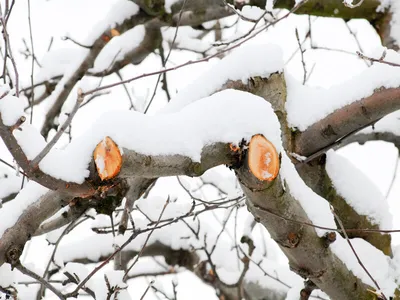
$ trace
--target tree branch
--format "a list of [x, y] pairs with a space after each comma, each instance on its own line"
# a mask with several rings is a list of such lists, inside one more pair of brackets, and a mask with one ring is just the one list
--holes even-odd
[[62, 207], [68, 204], [72, 197], [68, 194], [56, 191], [50, 191], [28, 207], [20, 216], [15, 225], [6, 230], [1, 237], [0, 242], [0, 266], [6, 262], [14, 266], [18, 264], [20, 255], [21, 255], [26, 242], [32, 237], [41, 223], [53, 215]]
[[276, 214], [283, 216], [291, 216], [295, 215], [303, 220], [310, 222], [304, 210], [299, 203], [291, 194], [288, 186], [284, 188], [279, 175], [273, 182], [260, 182], [250, 173], [246, 164], [247, 159], [245, 157], [245, 163], [237, 172], [238, 179], [247, 197], [246, 203], [250, 211], [254, 216], [256, 221], [260, 222], [267, 229], [271, 236], [278, 244], [283, 252], [289, 260], [289, 264], [292, 270], [301, 276], [306, 277], [313, 281], [316, 285], [333, 299], [351, 300], [352, 299], [368, 299], [370, 296], [367, 290], [370, 287], [366, 285], [350, 271], [347, 268], [343, 262], [322, 243], [322, 239], [317, 235], [314, 228], [308, 226], [304, 227], [298, 224], [293, 223], [291, 224], [287, 223], [283, 224], [281, 218], [276, 218]]
[[295, 142], [294, 152], [303, 156], [309, 156], [328, 146], [344, 136], [377, 121], [386, 115], [396, 110], [400, 109], [400, 88], [381, 88], [376, 90], [372, 95], [345, 106], [333, 112], [326, 117], [310, 126], [305, 131], [296, 133], [294, 138]]

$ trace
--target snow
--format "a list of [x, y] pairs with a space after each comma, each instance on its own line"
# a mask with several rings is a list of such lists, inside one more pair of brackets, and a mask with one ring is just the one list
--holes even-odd
[[201, 177], [202, 183], [206, 184], [210, 184], [215, 186], [224, 193], [230, 198], [235, 198], [238, 194], [242, 192], [238, 185], [236, 177], [229, 171], [224, 166], [213, 168], [205, 172]]
[[197, 38], [202, 32], [198, 30], [194, 30], [191, 26], [180, 26], [178, 32], [176, 36], [176, 27], [167, 27], [161, 28], [163, 39], [163, 43], [165, 44], [169, 43], [170, 45], [174, 40], [174, 44], [178, 49], [181, 48], [187, 50], [192, 50], [198, 52], [204, 52], [212, 48], [212, 42], [205, 40], [201, 40]]
[[90, 45], [106, 30], [114, 27], [118, 24], [122, 24], [125, 20], [135, 15], [139, 12], [139, 6], [132, 1], [126, 0], [118, 0], [112, 7], [106, 17], [95, 25], [94, 28], [89, 34], [86, 40], [86, 45]]
[[[81, 136], [75, 139], [64, 149], [52, 149], [39, 165], [42, 171], [56, 178], [74, 182], [82, 183], [89, 174], [88, 165], [92, 158], [93, 149], [105, 136], [109, 136], [121, 147], [136, 151], [148, 155], [169, 155], [180, 154], [189, 157], [197, 162], [200, 160], [203, 147], [217, 142], [238, 143], [243, 139], [249, 140], [255, 134], [261, 133], [274, 144], [279, 153], [281, 149], [280, 126], [277, 118], [272, 109], [270, 104], [260, 97], [244, 92], [233, 90], [225, 90], [187, 106], [179, 112], [159, 115], [155, 117], [148, 116], [132, 111], [111, 111], [100, 117], [96, 123]], [[28, 125], [24, 125], [15, 134], [19, 144], [29, 159], [34, 158], [44, 146], [44, 140], [34, 128]], [[208, 109], [213, 106], [213, 110]], [[159, 147], [160, 143], [164, 147]]]
[[144, 38], [145, 34], [145, 29], [144, 25], [138, 25], [133, 28], [125, 32], [119, 36], [116, 36], [111, 39], [102, 50], [96, 58], [93, 69], [89, 71], [94, 73], [99, 72], [106, 70], [112, 66], [116, 62], [122, 61], [127, 54], [134, 49], [139, 46]]
[[98, 154], [95, 160], [96, 165], [99, 173], [102, 174], [103, 174], [104, 177], [107, 177], [107, 171], [105, 171], [105, 161], [103, 156]]
[[304, 284], [300, 284], [300, 285], [293, 286], [288, 292], [286, 296], [285, 300], [298, 300], [300, 295], [301, 290], [304, 288]]
[[348, 204], [355, 209], [358, 214], [367, 216], [374, 224], [378, 224], [381, 229], [392, 229], [392, 217], [389, 211], [389, 206], [387, 200], [384, 196], [371, 180], [365, 175], [358, 168], [353, 165], [351, 161], [331, 150], [327, 154], [326, 170], [338, 194], [343, 197]]
[[[126, 19], [138, 13], [140, 8], [132, 1], [126, 0], [117, 0], [105, 18], [92, 28], [94, 28], [81, 43], [84, 45], [91, 45], [108, 29], [113, 28], [117, 24], [121, 24]], [[62, 72], [63, 76], [50, 96], [46, 99], [46, 106], [51, 107], [55, 101], [63, 91], [66, 84], [73, 74], [84, 61], [90, 50], [81, 48], [73, 54], [77, 55], [74, 60], [73, 58]], [[52, 71], [46, 71], [46, 73], [54, 73]], [[47, 74], [42, 75], [46, 78]]]
[[396, 111], [392, 113], [387, 115], [380, 120], [372, 126], [370, 126], [360, 131], [359, 134], [380, 133], [386, 133], [384, 132], [392, 133], [396, 135], [400, 135], [400, 111]]
[[[0, 286], [2, 287], [6, 287], [11, 286], [14, 282], [15, 277], [16, 273], [11, 270], [11, 265], [7, 264], [2, 264], [4, 265], [0, 266], [0, 272], [1, 276], [0, 277]], [[1, 293], [0, 295], [1, 297]]]
[[172, 12], [171, 9], [174, 4], [179, 2], [182, 0], [165, 0], [164, 2], [164, 6], [165, 10], [167, 13], [171, 13]]
[[[351, 242], [360, 259], [373, 278], [377, 281], [386, 297], [391, 297], [397, 287], [392, 271], [389, 257], [385, 255], [379, 250], [361, 238], [352, 238]], [[361, 267], [346, 240], [339, 235], [337, 235], [336, 241], [329, 246], [335, 254], [342, 260], [348, 269], [365, 283], [375, 288], [375, 286], [363, 268]]]
[[391, 14], [390, 29], [390, 35], [395, 41], [397, 45], [400, 45], [400, 5], [399, 1], [393, 0], [380, 0], [381, 3], [377, 9], [378, 12], [384, 12], [388, 8]]
[[[294, 166], [285, 152], [282, 152], [281, 169], [280, 174], [283, 182], [286, 183], [292, 196], [298, 201], [299, 201], [302, 207], [313, 224], [320, 226], [331, 228], [337, 228], [332, 215], [328, 201], [313, 192], [304, 182], [298, 174]], [[328, 231], [317, 228], [315, 229], [319, 237], [322, 237]]]
[[[400, 68], [387, 65], [388, 64], [375, 63], [372, 66], [350, 80], [340, 84], [331, 86], [330, 88], [317, 88], [304, 85], [293, 77], [285, 73], [287, 88], [287, 98], [286, 107], [288, 114], [288, 121], [290, 126], [303, 131], [311, 125], [334, 111], [363, 98], [372, 95], [374, 90], [381, 87], [390, 88], [395, 88], [400, 86]], [[392, 62], [400, 63], [400, 55], [392, 50], [386, 50], [387, 54], [384, 60]], [[385, 49], [381, 47], [377, 49], [371, 56], [379, 58]]]
[[[264, 10], [256, 6], [253, 6], [247, 5], [243, 7], [240, 13], [241, 13], [241, 15], [251, 20], [257, 21], [265, 12]], [[268, 7], [268, 2], [273, 2], [268, 0], [266, 6], [266, 10], [268, 11], [272, 11], [273, 7], [274, 6]]]
[[196, 81], [189, 85], [184, 89], [174, 98], [170, 102], [161, 112], [168, 113], [177, 111], [191, 103], [215, 92], [225, 84], [228, 80], [241, 80], [246, 84], [249, 78], [258, 76], [267, 78], [273, 73], [282, 71], [283, 67], [283, 62], [282, 51], [279, 46], [271, 44], [260, 44], [256, 45], [245, 45], [240, 47], [215, 64], [210, 70], [198, 77]]
[[3, 123], [7, 126], [12, 126], [16, 124], [19, 119], [24, 113], [24, 109], [26, 105], [25, 101], [21, 98], [16, 97], [11, 95], [7, 95], [2, 99], [0, 99], [0, 112]]
[[[267, 152], [265, 155], [265, 162], [264, 162], [267, 168], [271, 162], [271, 153]], [[266, 170], [264, 170], [262, 174], [263, 178], [266, 179], [270, 178], [273, 175]]]
[[[119, 288], [122, 290], [119, 290], [117, 298], [121, 300], [130, 300], [131, 298], [129, 295], [128, 291], [126, 290], [127, 286], [128, 285], [124, 282], [123, 281], [124, 271], [118, 271], [110, 270], [105, 273], [105, 277], [108, 281], [111, 288]], [[110, 299], [108, 296], [108, 292], [109, 292], [106, 285], [104, 281], [105, 279], [101, 280], [103, 281], [97, 281], [96, 284], [95, 291], [96, 299], [103, 300]]]
[[267, 0], [266, 3], [265, 10], [271, 12], [273, 10], [274, 2], [273, 0]]
[[30, 181], [18, 194], [13, 201], [8, 202], [4, 204], [2, 209], [0, 209], [0, 218], [1, 222], [0, 229], [0, 239], [6, 229], [12, 227], [18, 219], [23, 211], [31, 204], [37, 200], [49, 190], [33, 181]]
[[14, 193], [20, 192], [21, 184], [22, 177], [23, 176], [19, 177], [13, 174], [9, 174], [11, 175], [5, 175], [4, 177], [0, 178], [0, 199], [4, 198]]
[[[56, 49], [45, 53], [43, 57], [40, 60], [41, 67], [37, 74], [35, 75], [34, 79], [36, 83], [47, 81], [57, 76], [63, 75], [66, 69], [72, 64], [80, 57], [82, 53], [82, 49], [68, 48], [63, 48], [61, 49]], [[30, 87], [31, 85], [30, 79], [23, 83], [23, 87]]]

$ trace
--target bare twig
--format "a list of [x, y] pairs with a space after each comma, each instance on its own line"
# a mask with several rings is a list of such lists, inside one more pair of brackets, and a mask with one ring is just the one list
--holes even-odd
[[[184, 1], [180, 10], [177, 24], [173, 39], [168, 53], [167, 56], [163, 62], [163, 68], [165, 68], [166, 63], [167, 63], [171, 53], [177, 37], [181, 21], [183, 10], [186, 4], [187, 0], [184, 0]], [[151, 98], [144, 111], [144, 114], [146, 114], [155, 97], [157, 90], [161, 77], [165, 72], [161, 73], [160, 72]], [[163, 51], [162, 47], [162, 43], [160, 46], [160, 56]]]
[[378, 59], [370, 57], [369, 57], [358, 51], [355, 53], [362, 59], [367, 60], [371, 62], [375, 62], [389, 65], [391, 66], [400, 67], [400, 64], [395, 63], [384, 60], [385, 56], [386, 56], [386, 52], [384, 51], [381, 57]]
[[63, 38], [61, 39], [65, 41], [68, 40], [79, 46], [87, 49], [91, 49], [92, 47], [93, 46], [84, 45], [80, 43], [72, 38], [68, 36], [61, 37]]
[[[377, 289], [377, 290], [382, 290], [381, 289], [378, 283], [373, 277], [362, 262], [352, 244], [349, 238], [341, 220], [337, 214], [335, 212], [333, 206], [330, 206], [332, 214], [333, 214], [342, 231], [343, 235], [344, 235], [346, 240], [355, 256], [359, 264], [363, 269], [375, 285]], [[380, 294], [384, 300], [388, 300], [387, 299], [383, 292], [381, 291], [380, 292]]]
[[[5, 55], [5, 59], [4, 63], [6, 66], [6, 61], [7, 57], [9, 57], [12, 63], [14, 69], [15, 77], [15, 86], [16, 96], [19, 97], [19, 75], [14, 57], [12, 53], [12, 49], [11, 48], [9, 35], [7, 29], [6, 23], [3, 17], [1, 15], [0, 20], [1, 24], [2, 22], [3, 30], [3, 36], [5, 43], [6, 48], [6, 52], [10, 53]], [[3, 75], [5, 75], [4, 73], [3, 71]]]
[[262, 32], [268, 27], [273, 25], [286, 18], [291, 14], [298, 10], [302, 5], [309, 0], [304, 0], [299, 2], [295, 7], [283, 16], [275, 21], [266, 25], [262, 27], [251, 35], [238, 43], [232, 46], [226, 48], [216, 53], [205, 58], [193, 61], [189, 61], [177, 66], [147, 73], [142, 74], [123, 81], [118, 82], [107, 85], [90, 90], [83, 93], [83, 97], [98, 91], [103, 90], [117, 86], [122, 84], [127, 83], [146, 77], [152, 76], [171, 71], [177, 70], [186, 66], [206, 62], [213, 58], [221, 55], [240, 46], [244, 43], [253, 38]]
[[30, 124], [32, 124], [33, 116], [33, 112], [34, 92], [34, 81], [33, 77], [34, 73], [35, 55], [34, 50], [33, 37], [31, 19], [31, 9], [30, 0], [28, 0], [28, 20], [30, 37], [31, 49], [32, 53], [31, 70], [31, 90], [30, 109], [31, 107], [30, 116]]
[[84, 98], [82, 95], [82, 90], [78, 88], [78, 95], [77, 100], [72, 110], [67, 119], [53, 138], [36, 157], [31, 161], [30, 166], [34, 168], [36, 168], [41, 161], [48, 153], [57, 142], [64, 132], [68, 127], [71, 123]]
[[137, 262], [141, 256], [149, 240], [155, 229], [158, 225], [160, 222], [165, 210], [167, 206], [170, 202], [170, 198], [168, 197], [161, 211], [158, 219], [155, 225], [148, 235], [147, 236], [145, 241], [140, 251], [136, 257], [133, 263], [127, 269], [124, 276], [123, 280], [126, 280], [129, 272]]
[[16, 267], [20, 272], [38, 281], [39, 282], [54, 293], [59, 299], [65, 300], [67, 298], [66, 297], [52, 285], [47, 281], [43, 278], [38, 275], [32, 271], [23, 266], [20, 262]]
[[142, 295], [140, 299], [141, 300], [143, 300], [150, 288], [154, 284], [154, 280], [151, 280], [146, 289]]
[[302, 48], [302, 47], [299, 36], [298, 30], [296, 27], [295, 31], [296, 39], [299, 47], [301, 58], [301, 60], [303, 68], [303, 86], [306, 82], [307, 76], [306, 64], [305, 63], [304, 56], [304, 52], [305, 52]]

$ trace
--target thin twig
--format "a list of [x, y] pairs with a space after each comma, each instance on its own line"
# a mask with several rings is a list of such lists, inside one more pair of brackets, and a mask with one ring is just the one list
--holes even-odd
[[300, 52], [302, 65], [303, 67], [303, 85], [305, 85], [307, 77], [307, 73], [306, 66], [304, 58], [304, 49], [303, 51], [299, 36], [298, 30], [296, 27], [295, 31], [296, 39], [297, 40]]
[[33, 80], [34, 73], [35, 57], [34, 48], [33, 37], [31, 19], [31, 9], [30, 0], [28, 0], [28, 19], [30, 38], [31, 48], [32, 54], [31, 52], [32, 57], [31, 68], [31, 92], [30, 109], [31, 107], [30, 116], [30, 124], [32, 124], [33, 118], [33, 112], [34, 92], [34, 78]]
[[67, 41], [65, 40], [69, 40], [75, 44], [86, 49], [91, 49], [92, 47], [93, 46], [84, 45], [78, 42], [72, 38], [68, 36], [64, 36], [63, 38], [62, 36], [62, 40]]
[[77, 100], [72, 110], [67, 119], [53, 138], [36, 157], [31, 161], [30, 166], [34, 168], [38, 166], [38, 165], [41, 161], [47, 154], [57, 142], [64, 132], [68, 127], [71, 123], [84, 98], [82, 95], [82, 91], [79, 87], [78, 91], [78, 95]]
[[41, 284], [45, 286], [50, 290], [60, 299], [65, 300], [66, 298], [65, 296], [52, 285], [43, 278], [41, 277], [37, 274], [23, 266], [20, 262], [16, 267], [20, 272], [36, 280]]
[[159, 224], [164, 213], [166, 208], [170, 202], [170, 198], [168, 197], [164, 205], [157, 221], [154, 227], [147, 236], [145, 241], [140, 251], [133, 262], [130, 267], [128, 267], [125, 273], [123, 280], [126, 280], [129, 272], [138, 261], [141, 256], [143, 253], [144, 249], [146, 246], [148, 242], [156, 227]]
[[141, 300], [143, 300], [145, 296], [154, 283], [154, 280], [151, 280], [146, 289], [142, 295], [140, 299]]
[[380, 63], [389, 65], [391, 66], [400, 67], [400, 64], [395, 63], [384, 60], [385, 56], [386, 56], [386, 52], [384, 51], [381, 57], [382, 58], [377, 59], [375, 58], [369, 57], [358, 51], [356, 53], [361, 59], [368, 60], [368, 61]]
[[[180, 24], [183, 11], [184, 8], [186, 4], [187, 0], [184, 0], [184, 1], [180, 10], [179, 14], [176, 28], [172, 42], [168, 53], [167, 56], [163, 62], [163, 68], [165, 68], [166, 63], [167, 63], [177, 38], [179, 27], [180, 29]], [[162, 74], [165, 74], [165, 72], [159, 74], [152, 96], [149, 102], [144, 111], [144, 114], [146, 114], [155, 97], [156, 93]], [[163, 53], [162, 45], [161, 43], [160, 48], [160, 56], [162, 51]]]
[[123, 81], [118, 82], [106, 85], [84, 92], [82, 96], [86, 96], [93, 93], [98, 91], [103, 90], [117, 86], [122, 84], [127, 83], [146, 77], [157, 75], [166, 72], [177, 70], [186, 66], [206, 62], [215, 57], [219, 57], [222, 54], [239, 47], [244, 43], [253, 38], [262, 32], [268, 27], [273, 25], [286, 18], [291, 14], [298, 10], [302, 5], [309, 0], [304, 0], [299, 2], [295, 7], [283, 16], [275, 21], [266, 25], [262, 27], [257, 31], [253, 34], [245, 39], [234, 45], [226, 48], [216, 53], [205, 58], [193, 61], [188, 61], [180, 65], [173, 67], [147, 73], [142, 74]]
[[[330, 206], [332, 214], [333, 214], [342, 231], [342, 232], [344, 235], [346, 240], [355, 256], [359, 264], [363, 269], [375, 285], [377, 289], [378, 290], [382, 290], [381, 289], [378, 283], [372, 276], [365, 266], [362, 262], [352, 244], [349, 238], [341, 220], [337, 214], [335, 212], [333, 206]], [[381, 291], [380, 292], [380, 293], [384, 300], [388, 300], [387, 299], [383, 292]]]
[[12, 49], [11, 48], [9, 35], [6, 27], [6, 23], [3, 17], [0, 17], [0, 20], [3, 26], [3, 35], [6, 47], [6, 49], [9, 53], [6, 57], [4, 63], [5, 65], [6, 63], [6, 58], [9, 57], [12, 63], [14, 69], [15, 77], [15, 86], [16, 96], [19, 97], [19, 75], [14, 57], [12, 53]]
[[[123, 87], [126, 93], [130, 103], [130, 108], [128, 109], [132, 110], [137, 111], [137, 109], [134, 104], [133, 101], [133, 100], [127, 87], [126, 84], [123, 84]], [[123, 79], [122, 75], [120, 71], [116, 71], [116, 74], [121, 81], [123, 81]]]

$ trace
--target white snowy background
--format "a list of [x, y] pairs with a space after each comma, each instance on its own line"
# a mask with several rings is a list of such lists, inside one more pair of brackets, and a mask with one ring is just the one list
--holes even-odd
[[[122, 131], [151, 133], [161, 137], [165, 134], [161, 115], [180, 110], [182, 106], [207, 96], [228, 79], [246, 79], [251, 75], [265, 75], [284, 69], [289, 91], [288, 98], [289, 122], [301, 129], [323, 117], [335, 107], [340, 107], [368, 93], [367, 83], [371, 83], [371, 88], [377, 85], [400, 86], [400, 69], [379, 65], [371, 67], [355, 55], [337, 51], [311, 50], [309, 42], [304, 43], [306, 68], [310, 74], [305, 89], [301, 84], [303, 69], [295, 35], [296, 27], [302, 41], [309, 25], [309, 16], [292, 15], [249, 41], [224, 59], [214, 58], [209, 61], [185, 67], [167, 74], [169, 91], [173, 100], [167, 108], [167, 97], [159, 84], [154, 103], [150, 106], [149, 115], [160, 115], [157, 125], [147, 131], [136, 126], [150, 126], [152, 120], [140, 119], [126, 124]], [[327, 169], [340, 193], [354, 199], [353, 207], [360, 213], [368, 213], [384, 229], [400, 228], [399, 210], [400, 176], [393, 178], [397, 173], [398, 150], [391, 144], [380, 142], [369, 142], [364, 145], [352, 144], [336, 152], [329, 152]], [[36, 0], [30, 3], [35, 55], [43, 68], [35, 67], [35, 80], [46, 79], [69, 71], [84, 55], [83, 49], [62, 37], [68, 36], [79, 42], [87, 43], [107, 26], [106, 22], [109, 11], [126, 0]], [[344, 50], [353, 53], [360, 51], [358, 43], [364, 53], [379, 56], [380, 39], [366, 20], [351, 20], [346, 27], [344, 20], [311, 17], [313, 46]], [[243, 206], [237, 214], [237, 233], [235, 233], [235, 218], [229, 215], [230, 210], [220, 210], [202, 215], [202, 230], [209, 233], [208, 239], [214, 240], [224, 220], [228, 219], [227, 232], [223, 234], [215, 255], [221, 277], [228, 283], [235, 283], [239, 272], [233, 238], [242, 236], [251, 217]], [[295, 299], [303, 283], [300, 277], [289, 271], [286, 259], [263, 227], [257, 224], [251, 235], [262, 242], [253, 255], [253, 260], [264, 257], [263, 266], [270, 274], [279, 278], [286, 286], [264, 275], [253, 264], [246, 276], [266, 286], [285, 292], [289, 291], [287, 299]], [[103, 122], [98, 118], [112, 110], [129, 110], [130, 103], [123, 86], [109, 89], [110, 93], [79, 109], [72, 123], [72, 153], [90, 153], [97, 133], [88, 131], [95, 123], [97, 129]], [[63, 239], [55, 258], [60, 263], [85, 255], [94, 259], [113, 250], [113, 243], [122, 243], [109, 235], [94, 235], [89, 228], [109, 225], [109, 219], [103, 216], [96, 216], [95, 220], [89, 220]], [[177, 201], [170, 205], [164, 214], [165, 218], [189, 211], [191, 199], [175, 178], [165, 178], [159, 180], [147, 199], [141, 199], [136, 203], [153, 221], [157, 219], [168, 195]], [[19, 53], [25, 49], [23, 38], [29, 43], [29, 34], [27, 1], [17, 1], [7, 27], [16, 59], [22, 88], [30, 85], [31, 61]], [[217, 299], [213, 290], [188, 271], [182, 273], [156, 277], [154, 285], [168, 294], [172, 293], [172, 281], [177, 283], [178, 299]], [[398, 257], [390, 261], [362, 241], [354, 241], [361, 258], [376, 257], [363, 261], [384, 288], [390, 290], [400, 277]], [[55, 241], [61, 230], [35, 239], [27, 243], [22, 258], [22, 264], [38, 273], [42, 273], [53, 250], [46, 240]], [[145, 31], [139, 26], [124, 35], [113, 39], [97, 58], [93, 71], [105, 69], [116, 55], [123, 55], [125, 46], [140, 43]], [[58, 176], [77, 181], [82, 180], [85, 157], [80, 161], [69, 161], [55, 153], [53, 158], [43, 161], [41, 167]], [[158, 77], [154, 76], [137, 80], [127, 85], [136, 108], [142, 112], [151, 96]], [[222, 167], [208, 172], [202, 177], [205, 182], [217, 182], [230, 198], [240, 194], [232, 172]], [[186, 227], [179, 223], [154, 233], [151, 240], [159, 240], [171, 245], [196, 244], [195, 238], [182, 242], [179, 237], [191, 234]], [[210, 34], [200, 42], [195, 39], [196, 31], [189, 27], [180, 27], [177, 42], [182, 47], [204, 51], [212, 46], [214, 35]], [[151, 53], [140, 65], [129, 65], [120, 72], [124, 79], [160, 69], [160, 57]], [[97, 299], [105, 299], [106, 289], [103, 278], [104, 272], [118, 283], [121, 279], [110, 263], [87, 284], [95, 291]], [[20, 188], [21, 178], [5, 165], [0, 164], [0, 176], [12, 177], [0, 179], [0, 197]], [[333, 249], [357, 275], [368, 282], [345, 241], [338, 239]], [[141, 277], [129, 281], [128, 291], [131, 299], [140, 299], [152, 277]], [[156, 145], [155, 153], [166, 153], [175, 151], [173, 143], [167, 144], [168, 139], [187, 134], [190, 142], [189, 132], [178, 132], [182, 125], [171, 126], [170, 135]], [[141, 258], [130, 274], [162, 270], [162, 259]], [[32, 281], [31, 278], [9, 271], [9, 265], [0, 267], [0, 285]], [[312, 207], [316, 202], [302, 204], [315, 223], [334, 227], [333, 218]], [[173, 50], [166, 67], [179, 65], [189, 60], [201, 58], [200, 54], [182, 50]], [[231, 28], [223, 31], [223, 40], [231, 40], [247, 32], [254, 24], [240, 20]], [[0, 236], [18, 215], [11, 215], [12, 201], [0, 208]], [[45, 113], [52, 103], [50, 98], [34, 108], [33, 127], [41, 128]], [[33, 299], [38, 289], [37, 285], [17, 285], [21, 299]], [[64, 269], [86, 276], [95, 265], [68, 264]], [[25, 191], [26, 205], [44, 191], [30, 182]], [[207, 200], [217, 199], [220, 195], [214, 188], [208, 186], [196, 194]], [[61, 124], [77, 99], [73, 91], [63, 108], [60, 120]], [[170, 27], [163, 32], [165, 50], [169, 48], [175, 29]], [[203, 115], [218, 111], [218, 104], [208, 107], [200, 105], [200, 100], [196, 111]], [[87, 90], [96, 86], [100, 79], [86, 78], [78, 85]], [[235, 69], [233, 62], [239, 58], [248, 62], [249, 70]], [[8, 162], [13, 161], [5, 146], [0, 144], [0, 158]], [[182, 181], [192, 189], [201, 184], [200, 180], [181, 177]], [[19, 140], [27, 142], [26, 151], [33, 147], [28, 138], [35, 134], [28, 130]], [[300, 186], [292, 171], [289, 166], [282, 175], [293, 180], [293, 184]], [[139, 249], [146, 236], [140, 236], [127, 249]], [[102, 85], [118, 81], [116, 74], [102, 78]], [[247, 16], [257, 18], [262, 10], [246, 8]], [[238, 17], [234, 16], [222, 19], [221, 25], [232, 25]], [[392, 235], [393, 250], [400, 244], [400, 233]], [[61, 150], [68, 142], [68, 136], [64, 135], [56, 146]], [[186, 154], [196, 158], [196, 149], [188, 147]], [[146, 224], [142, 214], [134, 215], [140, 224]], [[156, 294], [151, 290], [144, 299], [157, 299]], [[90, 138], [86, 148], [74, 146]], [[29, 156], [34, 157], [44, 145], [37, 147]], [[400, 61], [393, 53], [388, 53], [388, 59]], [[58, 299], [48, 291], [45, 299]], [[250, 131], [258, 128], [256, 124], [248, 124]], [[20, 212], [22, 202], [16, 205], [15, 212]], [[71, 165], [75, 166], [69, 174], [66, 169]], [[224, 92], [212, 97], [224, 98]], [[325, 103], [317, 102], [323, 94]], [[384, 211], [387, 207], [394, 219]], [[209, 22], [204, 26], [211, 27], [215, 22]], [[279, 134], [275, 144], [280, 144]]]

